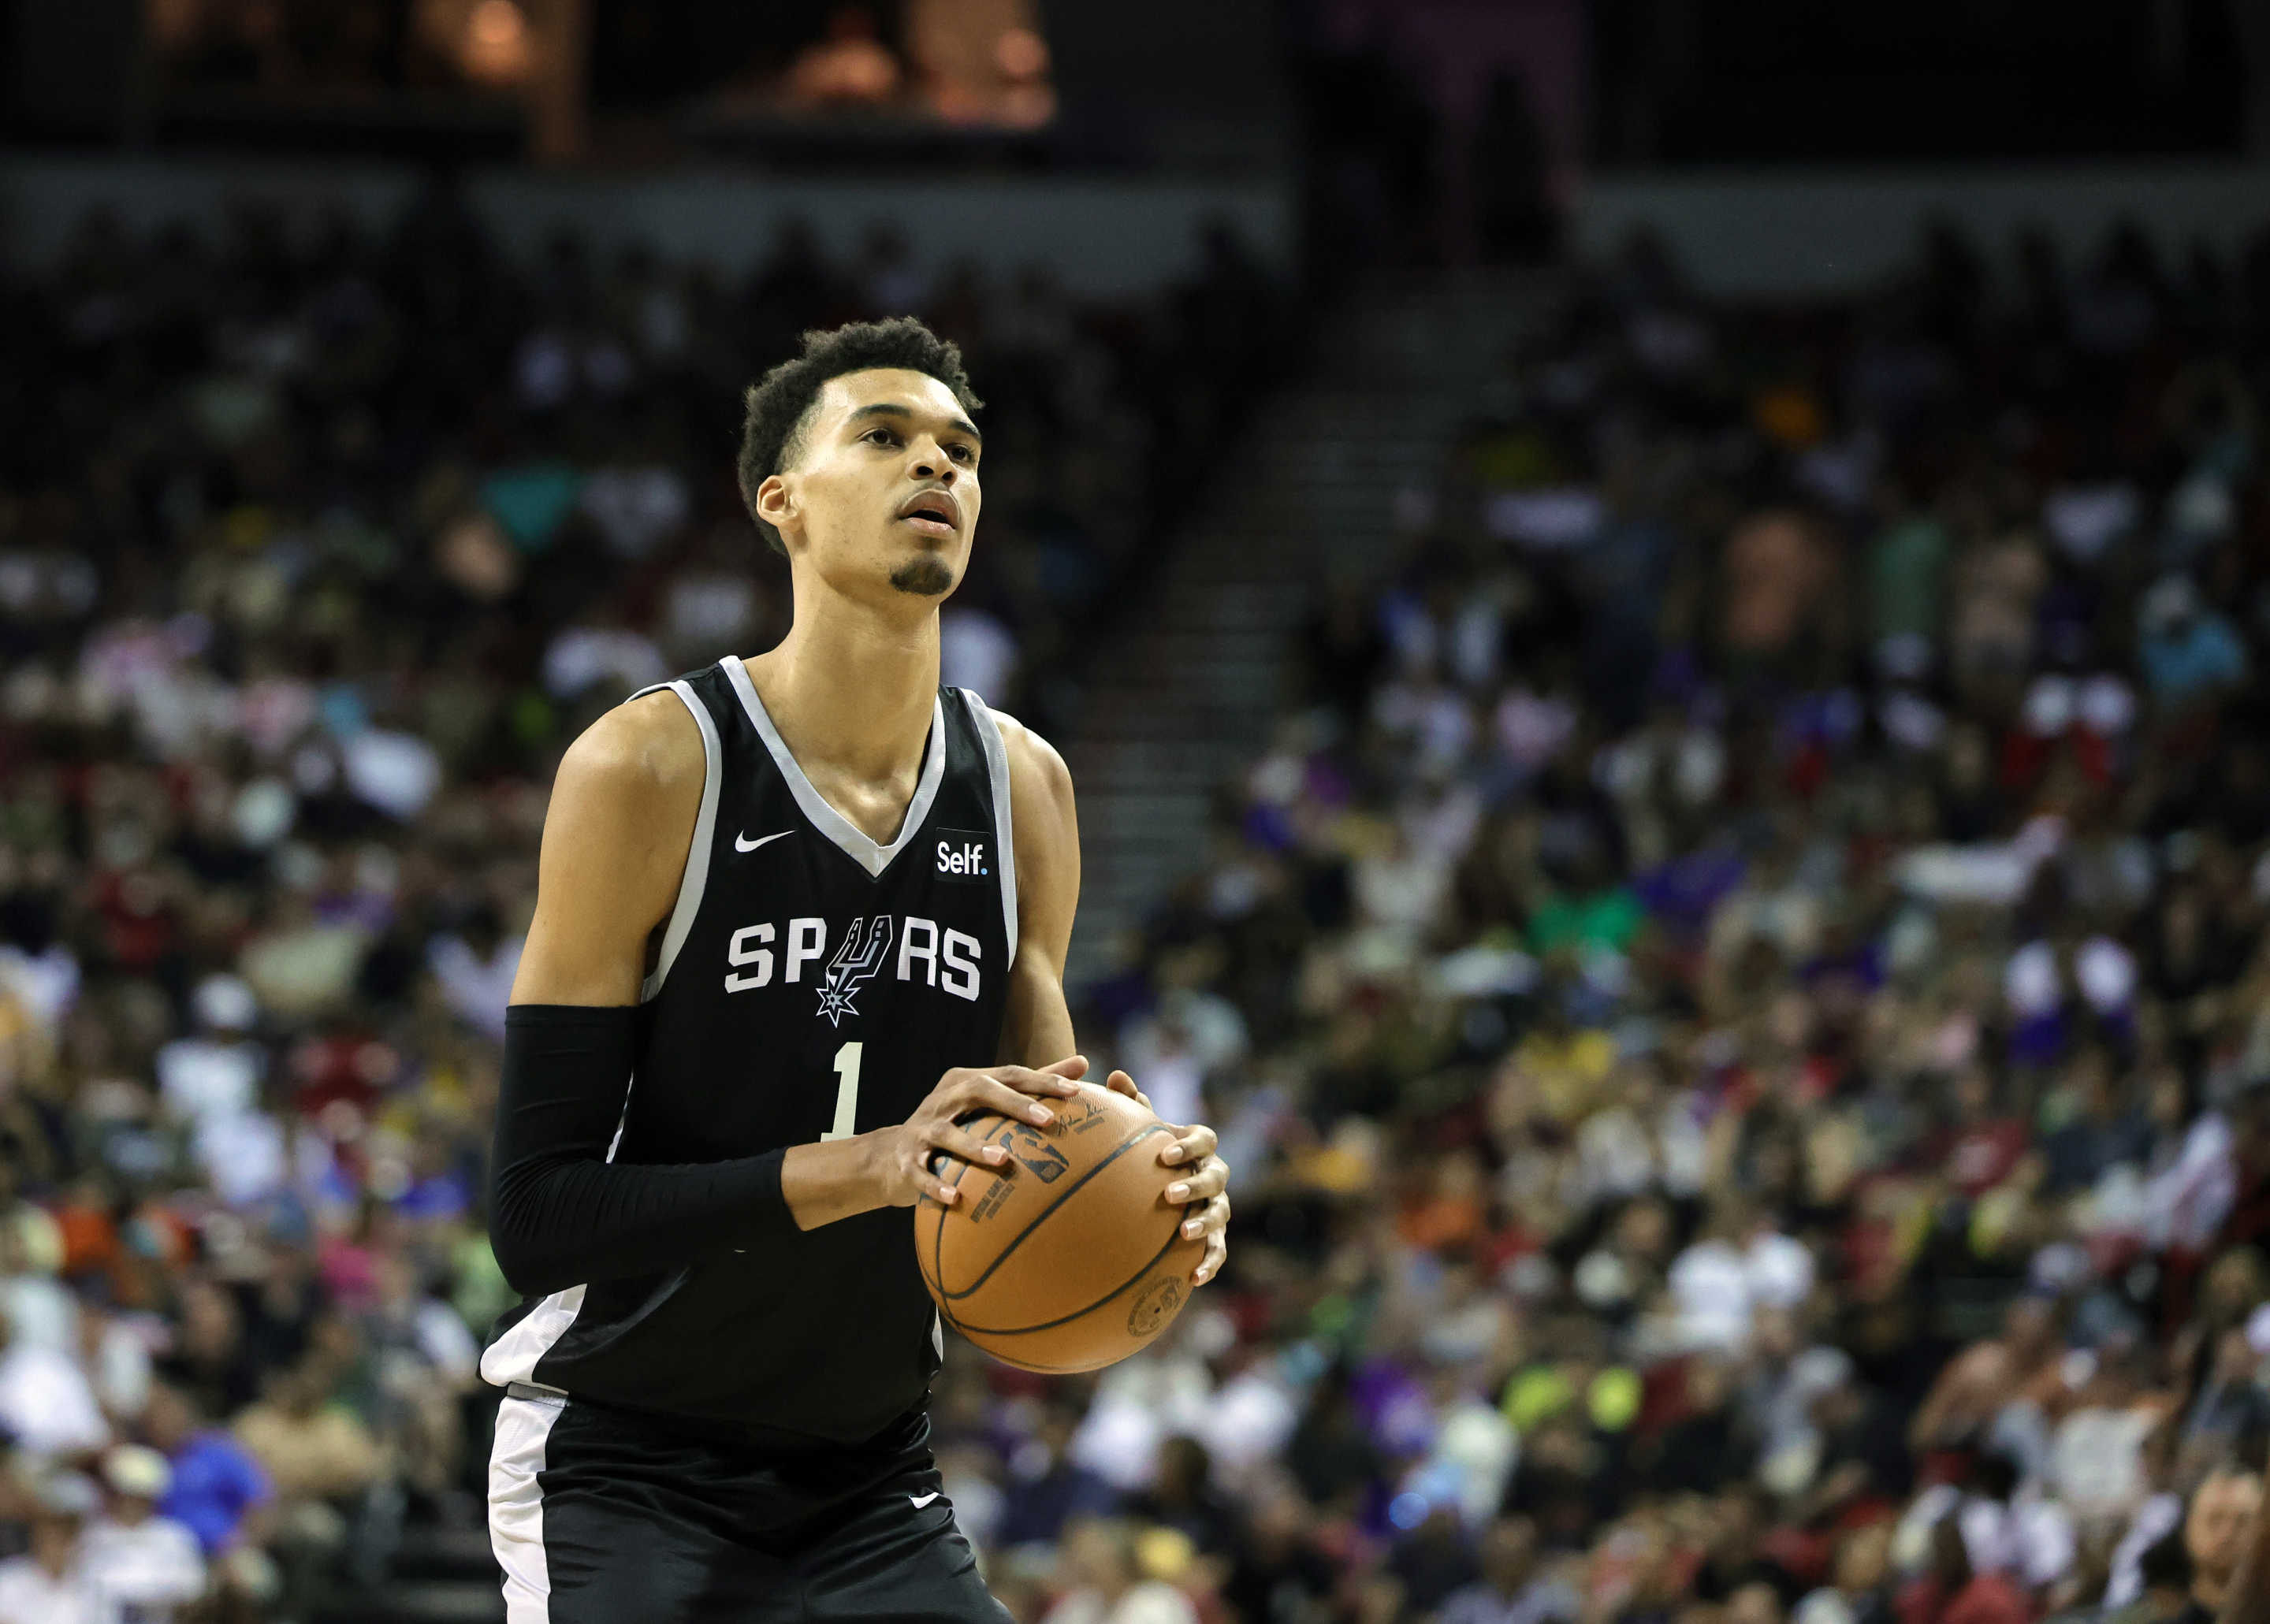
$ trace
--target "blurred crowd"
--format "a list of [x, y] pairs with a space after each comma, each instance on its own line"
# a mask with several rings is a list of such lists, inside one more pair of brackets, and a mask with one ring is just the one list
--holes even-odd
[[1272, 365], [1284, 304], [1226, 229], [1200, 242], [1187, 281], [1115, 306], [1072, 298], [1038, 266], [1002, 283], [968, 265], [926, 270], [886, 227], [843, 260], [796, 228], [746, 277], [557, 241], [533, 265], [508, 261], [441, 183], [390, 228], [241, 211], [222, 231], [137, 234], [93, 217], [53, 272], [0, 274], [0, 1619], [12, 1624], [318, 1618], [332, 1592], [372, 1593], [408, 1529], [478, 1526], [493, 1405], [474, 1368], [490, 1320], [509, 1301], [478, 1215], [505, 1004], [533, 895], [536, 845], [553, 767], [568, 738], [634, 686], [775, 640], [789, 615], [787, 576], [742, 512], [733, 472], [742, 389], [811, 327], [911, 309], [962, 340], [988, 402], [986, 547], [945, 623], [946, 676], [1060, 727], [1079, 704], [1081, 647], [1154, 551], [1146, 548]]
[[[1092, 1379], [1029, 1378], [955, 1346], [935, 1394], [936, 1441], [959, 1520], [1024, 1624], [2207, 1624], [2232, 1576], [2270, 1450], [2270, 721], [2257, 677], [2270, 652], [2270, 250], [2166, 263], [2133, 232], [2074, 265], [2034, 238], [2005, 260], [1940, 231], [1903, 280], [1861, 301], [1762, 311], [1713, 307], [1644, 243], [1589, 277], [1504, 362], [1435, 482], [1404, 494], [1405, 543], [1367, 579], [1318, 581], [1299, 693], [1124, 973], [1076, 992], [1082, 1028], [1175, 1116], [1219, 1126], [1238, 1203], [1230, 1267], [1153, 1351]], [[741, 514], [731, 468], [741, 386], [812, 324], [914, 309], [968, 345], [990, 439], [984, 545], [945, 619], [946, 676], [1059, 735], [1077, 723], [1084, 656], [1284, 349], [1283, 300], [1222, 232], [1182, 285], [1106, 308], [1027, 274], [929, 269], [888, 229], [841, 261], [795, 230], [746, 278], [560, 242], [516, 264], [441, 187], [388, 232], [243, 213], [218, 238], [89, 221], [63, 268], [0, 290], [0, 1621], [315, 1620], [331, 1593], [380, 1586], [408, 1530], [478, 1526], [489, 1412], [475, 1353], [507, 1298], [478, 1213], [501, 1033], [552, 765], [574, 732], [631, 687], [779, 634], [787, 582]]]
[[1504, 362], [1437, 481], [1403, 498], [1406, 544], [1369, 579], [1319, 582], [1300, 698], [1219, 810], [1212, 852], [1152, 918], [1138, 963], [1087, 994], [1087, 1019], [1162, 1107], [1219, 1126], [1237, 1203], [1230, 1265], [1157, 1347], [1089, 1381], [1050, 1385], [964, 1359], [942, 1381], [937, 1411], [950, 1493], [1017, 1616], [1057, 1624], [2205, 1624], [2219, 1608], [2259, 1500], [2270, 1423], [2270, 721], [2259, 678], [2270, 652], [2270, 234], [2244, 256], [2164, 262], [2133, 231], [2072, 264], [2038, 237], [1994, 257], [1941, 229], [1898, 284], [1855, 302], [1773, 311], [1713, 307], [1646, 242], [1590, 274]]

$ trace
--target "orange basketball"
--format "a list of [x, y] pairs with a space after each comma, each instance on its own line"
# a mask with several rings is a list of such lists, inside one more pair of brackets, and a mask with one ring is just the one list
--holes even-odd
[[1204, 1253], [1204, 1241], [1180, 1236], [1185, 1210], [1163, 1200], [1163, 1190], [1186, 1172], [1157, 1160], [1174, 1131], [1139, 1101], [1098, 1086], [1083, 1084], [1077, 1096], [1047, 1101], [1056, 1118], [1046, 1129], [984, 1112], [962, 1124], [983, 1141], [1005, 1146], [1010, 1158], [1000, 1168], [954, 1162], [946, 1177], [962, 1192], [953, 1207], [918, 1202], [914, 1220], [919, 1266], [945, 1322], [1004, 1361], [1038, 1373], [1072, 1373], [1108, 1366], [1139, 1350], [1172, 1323], [1190, 1295], [1189, 1277]]

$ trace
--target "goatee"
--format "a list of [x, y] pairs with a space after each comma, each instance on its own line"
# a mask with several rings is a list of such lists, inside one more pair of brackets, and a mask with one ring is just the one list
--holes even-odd
[[948, 565], [939, 558], [926, 554], [909, 560], [894, 570], [890, 577], [890, 583], [898, 590], [908, 594], [928, 597], [943, 597], [953, 586], [953, 576]]

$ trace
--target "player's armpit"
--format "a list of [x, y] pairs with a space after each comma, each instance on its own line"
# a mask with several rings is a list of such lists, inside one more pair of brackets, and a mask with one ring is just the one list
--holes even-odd
[[556, 779], [543, 834], [537, 903], [511, 996], [514, 1004], [627, 1005], [637, 1001], [650, 936], [674, 905], [700, 806], [705, 775], [704, 745], [694, 721], [675, 693], [659, 692], [616, 708], [599, 718], [564, 754]]

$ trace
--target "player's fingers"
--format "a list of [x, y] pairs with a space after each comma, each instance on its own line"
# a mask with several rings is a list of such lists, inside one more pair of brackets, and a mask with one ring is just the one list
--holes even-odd
[[1135, 1099], [1148, 1107], [1147, 1098], [1140, 1093], [1131, 1076], [1123, 1070], [1113, 1070], [1106, 1079], [1106, 1087]]
[[950, 1208], [957, 1204], [959, 1192], [956, 1184], [948, 1182], [942, 1175], [953, 1169], [952, 1161], [924, 1145], [916, 1152], [905, 1155], [904, 1165], [909, 1184], [915, 1190], [916, 1200], [927, 1198]]
[[1192, 1275], [1192, 1286], [1202, 1286], [1218, 1274], [1226, 1259], [1228, 1248], [1226, 1233], [1217, 1230], [1209, 1236], [1204, 1257]]
[[1203, 1235], [1218, 1233], [1227, 1227], [1230, 1212], [1228, 1196], [1218, 1194], [1187, 1211], [1179, 1229], [1182, 1238], [1195, 1239]]
[[[1008, 1153], [1003, 1146], [985, 1141], [953, 1123], [942, 1122], [932, 1125], [925, 1136], [928, 1143], [940, 1152], [966, 1162], [991, 1167], [1005, 1164]], [[938, 1165], [933, 1156], [931, 1165]]]
[[[991, 1111], [1012, 1119], [1044, 1126], [1055, 1119], [1050, 1106], [988, 1074], [977, 1074], [970, 1079], [964, 1109]], [[953, 1115], [960, 1116], [963, 1112], [958, 1109]]]
[[1056, 1072], [1066, 1078], [1076, 1079], [1084, 1078], [1091, 1064], [1085, 1055], [1074, 1055], [1037, 1069], [1044, 1072]]
[[[1021, 1066], [1007, 1065], [988, 1068], [984, 1074], [1026, 1094], [1043, 1096], [1066, 1097], [1077, 1094], [1079, 1086], [1074, 1075], [1066, 1075], [1056, 1068], [1066, 1063], [1059, 1062], [1049, 1069], [1036, 1070]], [[1073, 1057], [1085, 1069], [1084, 1057]]]
[[1169, 1184], [1164, 1196], [1170, 1204], [1188, 1204], [1207, 1202], [1222, 1194], [1228, 1187], [1229, 1168], [1220, 1157], [1209, 1157], [1184, 1178]]
[[923, 1197], [949, 1207], [955, 1205], [958, 1200], [958, 1187], [932, 1174], [924, 1171], [917, 1175], [917, 1184]]
[[1179, 1130], [1176, 1138], [1161, 1152], [1161, 1161], [1169, 1165], [1199, 1163], [1214, 1153], [1218, 1145], [1218, 1135], [1211, 1127], [1201, 1124]]

